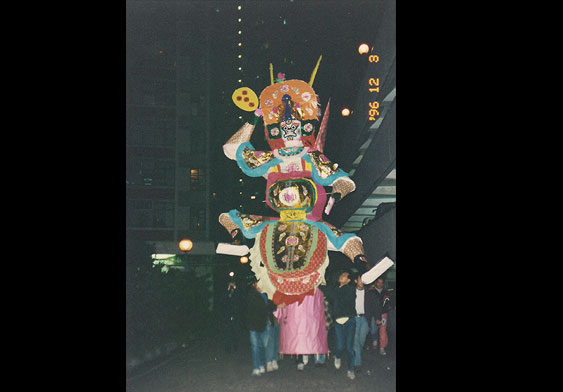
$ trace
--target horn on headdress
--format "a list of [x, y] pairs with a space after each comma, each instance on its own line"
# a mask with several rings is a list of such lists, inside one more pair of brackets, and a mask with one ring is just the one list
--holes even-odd
[[275, 84], [274, 83], [273, 70], [273, 66], [271, 62], [269, 67], [270, 75], [271, 85]]
[[308, 84], [311, 86], [312, 86], [317, 72], [319, 66], [322, 58], [322, 54], [319, 58], [317, 63], [314, 69], [309, 82]]
[[315, 140], [314, 148], [315, 148], [322, 153], [324, 150], [324, 146], [326, 138], [326, 134], [327, 124], [329, 116], [330, 106], [330, 97], [329, 99], [323, 117], [317, 136]]

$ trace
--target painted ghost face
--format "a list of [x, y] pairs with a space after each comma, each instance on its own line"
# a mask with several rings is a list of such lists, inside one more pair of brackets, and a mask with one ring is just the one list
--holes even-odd
[[302, 133], [301, 132], [301, 121], [297, 120], [292, 120], [288, 121], [283, 121], [280, 123], [280, 127], [282, 134], [282, 139], [286, 147], [300, 146], [302, 145], [301, 138]]

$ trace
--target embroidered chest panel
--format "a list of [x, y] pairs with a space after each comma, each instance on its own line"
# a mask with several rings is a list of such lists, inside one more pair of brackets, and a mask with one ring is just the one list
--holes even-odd
[[327, 254], [327, 238], [318, 228], [303, 221], [295, 222], [274, 222], [267, 225], [263, 230], [260, 239], [260, 250], [271, 281], [276, 288], [285, 294], [299, 294], [307, 292], [318, 285], [322, 277], [318, 271], [319, 267], [323, 264]]
[[299, 179], [292, 179], [276, 181], [268, 188], [267, 194], [270, 205], [277, 211], [286, 210], [302, 210], [309, 212], [315, 204], [317, 197], [317, 190], [315, 185], [311, 180], [304, 178]]

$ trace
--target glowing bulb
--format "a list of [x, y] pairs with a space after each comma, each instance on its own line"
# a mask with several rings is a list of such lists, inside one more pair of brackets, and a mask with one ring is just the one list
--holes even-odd
[[179, 243], [179, 249], [186, 252], [191, 250], [193, 246], [193, 242], [191, 240], [187, 239], [182, 239]]
[[241, 83], [243, 81], [240, 79], [239, 78], [238, 83]]
[[241, 35], [242, 33], [241, 29], [240, 31], [239, 29], [238, 34]]
[[246, 264], [248, 261], [249, 260], [247, 256], [243, 256], [240, 258], [240, 262], [243, 264]]
[[232, 277], [234, 277], [235, 273], [234, 275], [234, 272], [230, 271], [232, 272], [229, 272], [229, 276]]
[[369, 45], [365, 44], [367, 43], [362, 43], [358, 48], [359, 55], [360, 54], [364, 54], [369, 52]]
[[239, 11], [242, 9], [242, 6], [239, 5], [237, 8]]
[[238, 56], [239, 59], [243, 57], [242, 56], [240, 53]]
[[238, 70], [241, 71], [242, 71], [242, 67], [238, 67]]
[[242, 45], [241, 41], [240, 43], [239, 41], [238, 46], [241, 47]]
[[238, 22], [242, 22], [242, 19], [240, 18], [238, 18]]
[[350, 115], [350, 110], [347, 108], [342, 109], [342, 113], [341, 111], [342, 116], [346, 117]]

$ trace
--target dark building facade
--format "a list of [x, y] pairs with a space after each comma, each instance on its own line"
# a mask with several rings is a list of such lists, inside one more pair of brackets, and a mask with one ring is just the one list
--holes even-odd
[[127, 59], [126, 146], [127, 160], [126, 165], [127, 235], [146, 241], [178, 241], [185, 237], [195, 240], [209, 240], [209, 201], [210, 197], [209, 172], [209, 72], [205, 30], [200, 28], [205, 22], [190, 12], [189, 7], [180, 7], [172, 2], [164, 2], [154, 9], [154, 2], [134, 2], [128, 9]]

